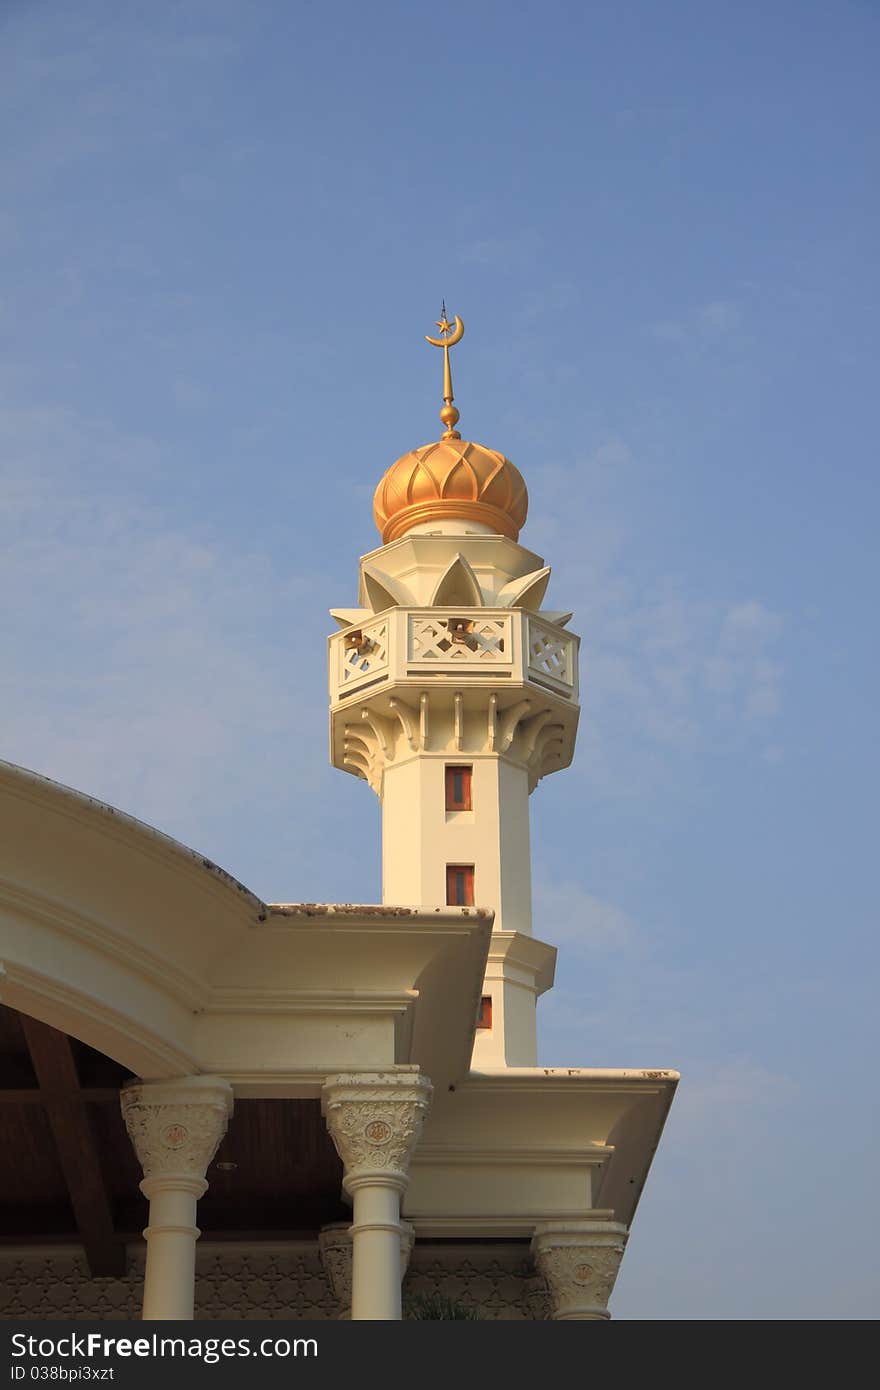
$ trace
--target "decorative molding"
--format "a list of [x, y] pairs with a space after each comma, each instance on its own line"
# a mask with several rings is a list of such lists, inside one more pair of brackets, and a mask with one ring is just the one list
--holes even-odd
[[[115, 1034], [140, 1051], [140, 1071], [148, 1064], [173, 1074], [188, 1073], [194, 1064], [193, 1056], [176, 1048], [165, 1039], [117, 1010], [26, 965], [0, 960], [0, 1001], [43, 1020], [64, 1031], [73, 1031], [66, 1015], [89, 1020], [99, 1028]], [[48, 1012], [41, 1009], [42, 1003], [52, 1005]]]
[[487, 960], [486, 980], [510, 978], [533, 989], [536, 995], [544, 993], [553, 986], [557, 953], [557, 948], [522, 932], [500, 930], [493, 932]]
[[[220, 1241], [196, 1247], [195, 1320], [338, 1320], [340, 1307], [316, 1242], [283, 1242], [256, 1245]], [[144, 1247], [140, 1244], [128, 1247], [126, 1273], [122, 1278], [90, 1277], [84, 1253], [76, 1246], [0, 1248], [0, 1320], [138, 1321], [141, 1317]], [[551, 1317], [544, 1281], [536, 1275], [525, 1242], [502, 1245], [457, 1244], [430, 1245], [416, 1244], [404, 1284], [404, 1297], [442, 1294], [475, 1308], [484, 1320], [542, 1320]]]
[[[551, 707], [544, 702], [554, 694], [546, 689], [508, 705], [500, 705], [498, 692], [456, 690], [438, 687], [419, 693], [419, 713], [398, 696], [381, 691], [364, 691], [364, 698], [374, 702], [359, 709], [359, 722], [353, 723], [355, 708], [347, 706], [345, 720], [336, 726], [335, 741], [337, 763], [365, 781], [381, 796], [384, 769], [427, 755], [445, 759], [452, 751], [468, 756], [494, 754], [528, 770], [530, 792], [544, 775], [569, 761], [574, 746], [577, 706], [564, 709], [558, 702]], [[387, 707], [390, 717], [379, 712]]]
[[475, 1147], [465, 1144], [421, 1145], [418, 1149], [414, 1160], [417, 1165], [477, 1166], [490, 1165], [494, 1167], [512, 1166], [516, 1167], [531, 1166], [537, 1167], [582, 1165], [600, 1166], [614, 1155], [614, 1146], [591, 1144], [569, 1147], [557, 1146], [544, 1149], [526, 1146], [522, 1148], [506, 1147]]
[[415, 1243], [415, 1230], [411, 1223], [400, 1220], [401, 1234], [400, 1248], [401, 1252], [401, 1275], [403, 1279], [406, 1275], [410, 1262]]
[[381, 791], [384, 760], [375, 732], [370, 728], [362, 727], [346, 724], [344, 728], [343, 753], [343, 765], [353, 769], [356, 775], [367, 781], [371, 787], [378, 795]]
[[522, 607], [535, 612], [539, 610], [547, 589], [551, 573], [550, 568], [546, 566], [508, 582], [499, 591], [498, 600], [500, 604], [512, 607]]
[[554, 1320], [602, 1320], [610, 1317], [607, 1306], [617, 1275], [627, 1239], [627, 1227], [615, 1222], [583, 1222], [563, 1223], [543, 1222], [536, 1227], [532, 1248], [535, 1264], [547, 1284]]
[[[584, 1208], [551, 1212], [545, 1207], [539, 1210], [492, 1214], [476, 1213], [469, 1215], [407, 1214], [415, 1228], [417, 1241], [420, 1245], [426, 1241], [459, 1241], [478, 1242], [489, 1239], [511, 1241], [530, 1240], [536, 1229], [543, 1221], [552, 1220], [555, 1224], [582, 1221]], [[593, 1215], [612, 1217], [613, 1211], [592, 1208]], [[415, 1162], [420, 1164], [420, 1154]]]
[[553, 711], [549, 709], [543, 709], [522, 724], [523, 744], [523, 751], [526, 758], [530, 761], [535, 751], [536, 744], [539, 734], [544, 727], [553, 717]]
[[233, 1106], [233, 1092], [228, 1082], [219, 1077], [198, 1076], [184, 1078], [179, 1081], [129, 1084], [121, 1090], [121, 1106], [125, 1124], [148, 1183], [167, 1178], [184, 1178], [203, 1183], [206, 1171], [226, 1131]]
[[364, 563], [361, 576], [363, 594], [374, 613], [379, 613], [391, 607], [401, 606], [407, 597], [396, 581], [374, 566]]
[[459, 1083], [457, 1089], [473, 1093], [477, 1092], [509, 1094], [522, 1092], [543, 1093], [547, 1090], [565, 1092], [639, 1094], [654, 1095], [673, 1090], [680, 1079], [680, 1073], [671, 1069], [655, 1070], [635, 1069], [546, 1067], [536, 1068], [503, 1067], [493, 1068], [486, 1067], [471, 1073]]
[[258, 1245], [208, 1244], [197, 1250], [195, 1297], [195, 1320], [332, 1320], [338, 1316], [338, 1305], [322, 1266], [316, 1243]]
[[364, 607], [350, 608], [337, 608], [329, 609], [330, 615], [337, 623], [341, 630], [371, 619], [373, 615], [372, 609]]
[[419, 1139], [433, 1089], [428, 1078], [412, 1073], [348, 1073], [328, 1078], [322, 1093], [322, 1107], [329, 1132], [345, 1168], [344, 1186], [348, 1190], [379, 1173], [403, 1190], [408, 1182], [409, 1165]]
[[126, 1273], [120, 1278], [91, 1276], [84, 1252], [76, 1246], [40, 1249], [0, 1250], [0, 1320], [118, 1320], [135, 1321], [141, 1318], [144, 1253], [144, 1246], [127, 1248]]
[[409, 705], [395, 697], [390, 697], [389, 706], [400, 721], [406, 741], [412, 751], [419, 751], [419, 736], [416, 726], [418, 715]]
[[510, 749], [520, 723], [532, 707], [532, 701], [528, 699], [523, 699], [505, 711], [501, 723], [499, 745], [499, 751], [504, 754]]
[[445, 1296], [476, 1311], [482, 1320], [549, 1320], [552, 1314], [544, 1281], [535, 1272], [526, 1244], [518, 1242], [507, 1245], [424, 1245], [418, 1241], [404, 1285], [404, 1310], [408, 1297]]
[[393, 720], [384, 717], [369, 707], [364, 707], [361, 711], [361, 719], [365, 722], [375, 738], [383, 756], [390, 760], [394, 755], [397, 731]]
[[[364, 568], [391, 578], [404, 606], [423, 607], [459, 605], [462, 601], [462, 591], [440, 603], [438, 584], [460, 555], [474, 573], [479, 594], [475, 605], [536, 611], [540, 608], [550, 572], [540, 556], [498, 534], [479, 533], [467, 530], [461, 534], [410, 532], [395, 541], [377, 548], [361, 558], [359, 604], [366, 602], [363, 574]], [[343, 627], [342, 616], [352, 613], [349, 623], [360, 622], [365, 615], [361, 609], [333, 608], [331, 614]], [[551, 614], [545, 611], [542, 616], [553, 622]]]
[[437, 582], [429, 601], [429, 606], [436, 607], [460, 604], [466, 607], [484, 607], [485, 602], [479, 582], [468, 560], [459, 552], [454, 556]]
[[412, 1006], [417, 996], [416, 991], [403, 989], [394, 991], [365, 989], [353, 991], [324, 989], [294, 989], [229, 985], [215, 987], [208, 1013], [212, 1015], [248, 1013], [258, 1011], [263, 1014], [282, 1014], [286, 1016], [337, 1013], [349, 1018], [394, 1012], [403, 1014]]
[[317, 1239], [322, 1267], [339, 1305], [338, 1315], [342, 1320], [350, 1316], [352, 1293], [352, 1237], [349, 1223], [333, 1223], [322, 1228]]
[[199, 979], [175, 966], [165, 958], [122, 935], [116, 927], [98, 919], [84, 916], [64, 902], [0, 877], [0, 902], [12, 904], [39, 925], [65, 934], [119, 963], [129, 972], [134, 968], [138, 973], [190, 1010], [204, 1006], [208, 991]]

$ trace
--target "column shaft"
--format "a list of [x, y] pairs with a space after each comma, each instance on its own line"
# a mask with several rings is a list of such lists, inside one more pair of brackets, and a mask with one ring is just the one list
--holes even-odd
[[197, 1198], [207, 1189], [207, 1182], [195, 1181], [185, 1188], [181, 1180], [145, 1179], [140, 1188], [150, 1200], [149, 1223], [144, 1232], [147, 1246], [142, 1315], [143, 1319], [188, 1320], [193, 1319], [196, 1242], [200, 1234], [196, 1221]]
[[354, 1219], [351, 1229], [353, 1249], [352, 1296], [352, 1320], [401, 1320], [401, 1261], [400, 1257], [401, 1229], [399, 1221], [400, 1188], [376, 1178], [352, 1186]]

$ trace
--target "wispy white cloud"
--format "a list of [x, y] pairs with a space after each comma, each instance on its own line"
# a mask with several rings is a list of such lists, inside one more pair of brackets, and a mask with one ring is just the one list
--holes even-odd
[[[533, 493], [540, 498], [540, 510], [529, 518], [529, 543], [549, 556], [555, 570], [550, 606], [575, 608], [572, 627], [581, 634], [582, 719], [576, 763], [597, 787], [617, 793], [645, 786], [654, 757], [676, 749], [693, 751], [720, 741], [759, 740], [766, 746], [766, 730], [780, 710], [784, 670], [782, 657], [783, 617], [757, 596], [731, 596], [727, 601], [702, 595], [682, 576], [650, 571], [636, 555], [639, 533], [626, 523], [623, 496], [637, 488], [637, 465], [624, 441], [614, 437], [577, 464], [540, 468]], [[575, 532], [565, 519], [573, 515], [583, 518]]]
[[175, 404], [184, 409], [203, 409], [211, 399], [211, 393], [205, 386], [186, 376], [176, 376], [172, 383], [172, 391]]
[[636, 934], [635, 925], [623, 910], [588, 893], [576, 881], [553, 881], [538, 879], [534, 887], [534, 925], [537, 936], [556, 944], [563, 944], [576, 954], [625, 950], [633, 944]]
[[[277, 750], [282, 745], [295, 756], [297, 780], [305, 787], [324, 771], [322, 662], [297, 662], [291, 643], [278, 640], [306, 592], [316, 651], [320, 651], [323, 598], [319, 579], [279, 571], [259, 548], [221, 544], [205, 527], [176, 520], [146, 500], [138, 475], [168, 466], [157, 445], [63, 413], [5, 414], [0, 417], [4, 465], [0, 483], [0, 644], [6, 656], [0, 676], [0, 756], [74, 785], [198, 843], [199, 829], [220, 806], [233, 815], [271, 801], [279, 788]], [[313, 734], [304, 738], [303, 711]]]
[[735, 1138], [742, 1143], [748, 1143], [758, 1125], [798, 1098], [800, 1089], [795, 1079], [766, 1067], [747, 1057], [717, 1063], [690, 1077], [676, 1101], [673, 1143], [684, 1149], [696, 1140], [705, 1143], [707, 1136], [714, 1136], [715, 1143], [728, 1144]]
[[745, 718], [758, 720], [770, 718], [779, 711], [782, 665], [774, 654], [782, 629], [782, 618], [758, 601], [753, 599], [731, 605], [723, 615], [714, 649], [705, 663], [705, 678], [708, 689], [722, 697], [733, 698]]
[[512, 271], [532, 263], [541, 250], [541, 239], [534, 230], [525, 229], [506, 235], [500, 236], [478, 237], [463, 245], [460, 254], [463, 261], [502, 271]]
[[704, 303], [682, 316], [658, 321], [648, 325], [648, 333], [659, 341], [672, 344], [683, 345], [694, 343], [711, 344], [733, 336], [743, 323], [744, 312], [735, 301], [719, 299]]
[[651, 336], [662, 342], [681, 344], [687, 340], [688, 334], [683, 324], [676, 320], [660, 320], [650, 325], [648, 330]]
[[716, 300], [703, 305], [697, 310], [696, 319], [704, 335], [711, 337], [722, 337], [734, 331], [741, 324], [743, 316], [742, 311], [736, 303], [723, 300]]

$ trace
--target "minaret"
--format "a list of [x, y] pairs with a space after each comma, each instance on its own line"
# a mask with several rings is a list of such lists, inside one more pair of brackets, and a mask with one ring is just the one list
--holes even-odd
[[519, 470], [501, 453], [461, 438], [452, 387], [449, 350], [464, 336], [461, 318], [448, 321], [444, 304], [437, 338], [426, 339], [444, 353], [443, 438], [405, 454], [388, 469], [375, 491], [374, 514], [383, 544], [360, 560], [359, 608], [330, 610], [341, 629], [329, 641], [332, 763], [368, 781], [382, 804], [383, 904], [491, 906], [496, 919], [473, 1060], [474, 1068], [536, 1065], [536, 997], [552, 984], [556, 950], [532, 937], [528, 797], [542, 777], [567, 766], [572, 760], [578, 717], [577, 638], [565, 628], [571, 613], [541, 609], [550, 573], [540, 557], [517, 544], [529, 498]]

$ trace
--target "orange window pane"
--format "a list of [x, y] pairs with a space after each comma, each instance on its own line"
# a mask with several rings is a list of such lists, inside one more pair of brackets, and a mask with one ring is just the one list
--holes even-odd
[[477, 1022], [477, 1029], [491, 1029], [492, 1025], [492, 1001], [491, 996], [483, 996], [481, 999]]
[[468, 766], [447, 766], [445, 770], [445, 780], [446, 810], [472, 810], [472, 768]]
[[474, 905], [474, 866], [458, 865], [448, 865], [446, 871], [447, 905], [463, 906]]

